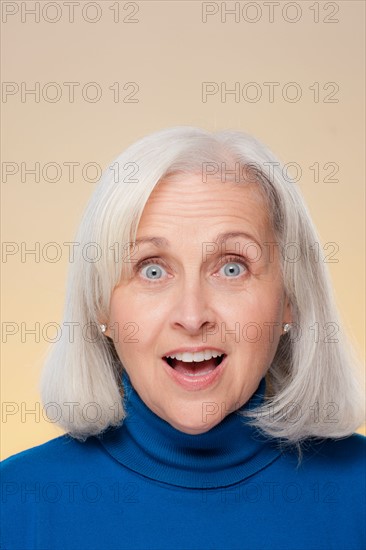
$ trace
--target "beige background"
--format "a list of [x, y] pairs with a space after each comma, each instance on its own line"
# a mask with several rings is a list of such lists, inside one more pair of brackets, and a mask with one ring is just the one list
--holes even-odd
[[[82, 18], [81, 7], [89, 20], [97, 14], [96, 7], [80, 0], [80, 6], [75, 8], [73, 24], [63, 1], [41, 13], [39, 23], [21, 11], [22, 5], [34, 10], [35, 2], [2, 2], [2, 80], [31, 88], [38, 82], [42, 91], [47, 83], [57, 82], [63, 92], [60, 100], [54, 103], [28, 95], [23, 103], [20, 93], [2, 97], [2, 163], [15, 162], [20, 171], [2, 183], [2, 240], [32, 249], [38, 241], [41, 251], [48, 242], [59, 243], [62, 253], [59, 261], [54, 262], [28, 255], [23, 262], [20, 253], [2, 259], [2, 325], [13, 321], [20, 330], [2, 344], [2, 407], [13, 404], [13, 414], [2, 418], [2, 458], [56, 437], [63, 432], [43, 419], [37, 387], [44, 355], [49, 344], [42, 336], [42, 328], [49, 322], [61, 323], [68, 262], [67, 247], [61, 243], [72, 241], [83, 209], [96, 184], [83, 178], [81, 167], [92, 161], [104, 168], [130, 143], [147, 133], [172, 125], [196, 125], [212, 130], [224, 128], [239, 129], [252, 133], [269, 145], [285, 163], [296, 162], [302, 167], [302, 175], [298, 183], [317, 226], [323, 243], [337, 243], [336, 263], [328, 263], [342, 317], [361, 359], [364, 355], [364, 146], [364, 85], [365, 79], [363, 46], [365, 37], [363, 1], [319, 2], [319, 15], [311, 7], [315, 2], [281, 2], [270, 23], [269, 7], [262, 2], [240, 2], [241, 14], [238, 23], [229, 15], [224, 23], [220, 11], [202, 23], [202, 3], [198, 1], [165, 1], [119, 2], [120, 22], [113, 22], [117, 2], [96, 2], [101, 16], [99, 22], [91, 23]], [[226, 82], [229, 90], [239, 81], [241, 88], [253, 81], [262, 92], [262, 98], [256, 104], [243, 98], [237, 103], [231, 94], [222, 102], [218, 93], [202, 103], [201, 82]], [[41, 169], [50, 162], [59, 163], [63, 175], [58, 182], [46, 181], [56, 174], [51, 170], [36, 183], [32, 175], [21, 175], [21, 162], [30, 167], [39, 161]], [[97, 82], [103, 92], [100, 101], [93, 103], [82, 98], [81, 90], [88, 82]], [[296, 82], [303, 95], [297, 103], [282, 98], [283, 87], [290, 82]], [[139, 87], [135, 103], [122, 102], [133, 88], [123, 89], [126, 82], [136, 82]], [[68, 102], [68, 89], [63, 82], [79, 82], [73, 103]], [[326, 181], [332, 170], [325, 163], [336, 163], [339, 167], [338, 182]], [[23, 331], [38, 322], [40, 327], [39, 341]], [[121, 100], [115, 103], [109, 86], [120, 82]], [[278, 82], [273, 102], [269, 101], [266, 82]], [[66, 162], [78, 162], [74, 181], [70, 181]], [[324, 101], [335, 86], [324, 88], [331, 81], [340, 88], [333, 97], [337, 102]], [[320, 165], [319, 181], [314, 181], [313, 163]], [[19, 8], [18, 13], [5, 17], [10, 4]], [[314, 84], [319, 83], [319, 100], [314, 102]], [[221, 2], [213, 2], [210, 7], [220, 9]], [[95, 173], [91, 168], [86, 177], [92, 179]], [[55, 24], [46, 21], [61, 16]], [[136, 19], [136, 23], [126, 22], [123, 18]]]

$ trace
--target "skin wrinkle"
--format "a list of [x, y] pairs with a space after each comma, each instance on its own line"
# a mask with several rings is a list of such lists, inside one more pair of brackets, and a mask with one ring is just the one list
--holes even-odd
[[[147, 265], [143, 267], [145, 280], [141, 270], [133, 274], [132, 278], [122, 278], [112, 294], [107, 325], [118, 324], [119, 336], [115, 344], [116, 350], [137, 392], [149, 408], [180, 431], [192, 434], [204, 433], [223, 420], [226, 415], [246, 403], [255, 391], [270, 365], [282, 333], [282, 323], [291, 322], [291, 311], [284, 292], [280, 269], [279, 254], [276, 250], [272, 262], [264, 252], [259, 261], [248, 264], [248, 270], [240, 268], [243, 274], [235, 278], [224, 274], [224, 262], [220, 262], [221, 251], [203, 261], [202, 243], [211, 243], [219, 233], [241, 231], [252, 234], [260, 244], [276, 241], [268, 219], [266, 202], [253, 183], [243, 186], [219, 182], [203, 183], [198, 175], [184, 176], [184, 194], [181, 181], [160, 182], [151, 195], [142, 214], [136, 237], [164, 237], [171, 242], [170, 248], [158, 248], [150, 243], [139, 246], [137, 260], [156, 257], [161, 259], [162, 278], [158, 281], [146, 282]], [[228, 356], [226, 368], [219, 380], [206, 390], [188, 391], [177, 385], [165, 372], [161, 358], [175, 347], [201, 346], [221, 348]], [[136, 323], [139, 329], [136, 343], [126, 342], [123, 327], [130, 322]], [[252, 342], [242, 332], [249, 323], [256, 323], [262, 332], [258, 341]], [[223, 256], [241, 255], [235, 248], [235, 241], [245, 244], [251, 239], [231, 238], [223, 252]], [[202, 329], [209, 326], [225, 327], [203, 341]], [[204, 415], [204, 405], [209, 402], [218, 404], [218, 411], [211, 415]], [[236, 341], [235, 334], [225, 332], [234, 329], [236, 322], [240, 325], [240, 340]], [[264, 323], [276, 323], [272, 340]], [[107, 336], [114, 337], [114, 332], [107, 329]]]

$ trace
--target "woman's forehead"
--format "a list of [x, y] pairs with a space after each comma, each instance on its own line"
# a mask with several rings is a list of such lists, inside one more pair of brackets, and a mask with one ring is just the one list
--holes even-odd
[[254, 240], [262, 240], [267, 237], [271, 231], [269, 220], [267, 204], [259, 188], [259, 184], [252, 183], [240, 184], [224, 183], [220, 181], [210, 182], [202, 182], [198, 176], [189, 176], [178, 180], [161, 182], [149, 199], [142, 214], [137, 233], [137, 238], [158, 236], [162, 235], [169, 236], [174, 232], [190, 234], [214, 235], [224, 232], [234, 232], [245, 231], [254, 236]]
[[223, 182], [216, 178], [208, 181], [203, 181], [201, 176], [197, 174], [193, 174], [161, 180], [152, 191], [145, 207], [145, 210], [160, 206], [163, 207], [174, 201], [179, 209], [180, 204], [181, 205], [194, 207], [196, 205], [200, 207], [206, 203], [211, 204], [215, 201], [222, 202], [222, 206], [229, 205], [233, 201], [238, 201], [244, 205], [249, 202], [262, 205], [266, 202], [264, 198], [263, 190], [258, 182], [244, 182], [237, 183], [229, 181]]

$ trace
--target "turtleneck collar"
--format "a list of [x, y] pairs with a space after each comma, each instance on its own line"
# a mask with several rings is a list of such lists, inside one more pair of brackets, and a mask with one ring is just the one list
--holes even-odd
[[[142, 400], [134, 388], [126, 371], [123, 371], [124, 405], [127, 415], [121, 426], [110, 430], [99, 436], [99, 440], [109, 454], [116, 460], [128, 468], [148, 478], [168, 484], [189, 488], [207, 488], [224, 487], [245, 479], [265, 467], [278, 458], [281, 452], [271, 439], [267, 439], [254, 428], [248, 424], [248, 420], [235, 412], [229, 413], [222, 421], [207, 432], [195, 435], [187, 434], [178, 430], [154, 413]], [[245, 405], [239, 411], [251, 409], [263, 403], [265, 388], [265, 378], [263, 377], [256, 391]]]

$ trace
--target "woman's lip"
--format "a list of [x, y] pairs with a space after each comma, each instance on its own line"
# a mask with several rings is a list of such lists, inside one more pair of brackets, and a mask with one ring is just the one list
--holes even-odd
[[191, 376], [180, 373], [170, 366], [166, 360], [162, 359], [163, 365], [167, 373], [173, 381], [183, 388], [190, 391], [197, 391], [205, 389], [209, 387], [215, 383], [221, 376], [226, 366], [227, 360], [227, 356], [226, 354], [221, 362], [214, 370], [207, 374], [203, 375], [199, 375]]

